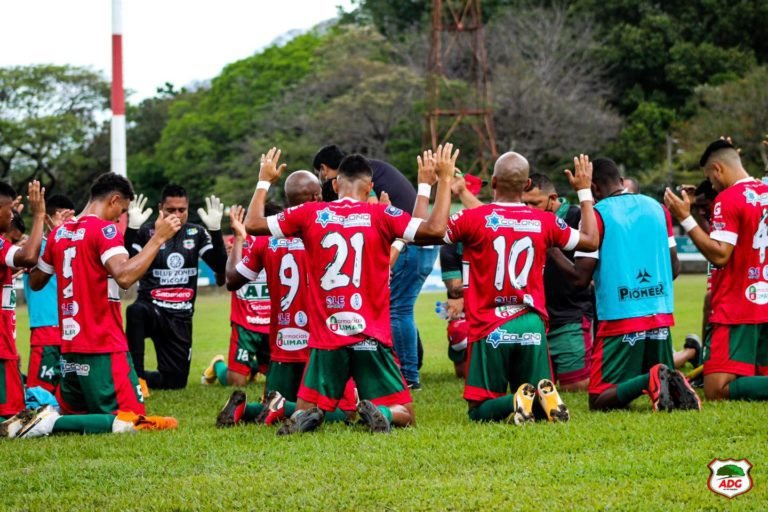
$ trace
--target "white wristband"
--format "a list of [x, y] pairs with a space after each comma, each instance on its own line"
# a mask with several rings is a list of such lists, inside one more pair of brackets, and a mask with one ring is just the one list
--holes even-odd
[[577, 195], [579, 200], [579, 202], [594, 202], [594, 199], [592, 193], [590, 189], [581, 189], [577, 191]]
[[259, 181], [256, 186], [256, 190], [262, 189], [266, 191], [268, 191], [271, 185], [272, 184], [268, 181]]
[[395, 240], [392, 244], [392, 247], [399, 252], [401, 252], [405, 245], [404, 241], [397, 239], [399, 240]]
[[686, 233], [688, 233], [697, 227], [698, 225], [694, 218], [690, 215], [680, 222], [681, 227], [682, 226]]
[[418, 186], [418, 194], [419, 196], [423, 196], [428, 198], [430, 197], [432, 188], [430, 184], [424, 183], [419, 183]]

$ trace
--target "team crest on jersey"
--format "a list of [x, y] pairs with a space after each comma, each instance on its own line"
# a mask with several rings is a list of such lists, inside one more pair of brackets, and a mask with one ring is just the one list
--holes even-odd
[[758, 205], [764, 206], [768, 205], [768, 192], [760, 194], [749, 188], [744, 190], [744, 194], [747, 203], [754, 206], [760, 204]]
[[186, 234], [190, 236], [195, 235], [198, 233], [198, 228], [192, 227], [188, 228], [187, 227]]
[[322, 210], [316, 212], [317, 216], [316, 223], [320, 224], [324, 229], [329, 224], [338, 224], [346, 228], [353, 227], [371, 227], [371, 216], [367, 213], [356, 213], [345, 216], [336, 214], [327, 207]]
[[389, 206], [383, 211], [387, 214], [393, 217], [398, 217], [402, 215], [403, 213], [404, 212], [400, 209], [396, 207], [392, 206]]
[[508, 332], [506, 329], [498, 328], [487, 336], [486, 341], [489, 344], [494, 348], [498, 348], [499, 345], [506, 344], [531, 345], [540, 345], [542, 341], [541, 333], [524, 333]]
[[115, 238], [117, 235], [117, 227], [113, 224], [108, 225], [102, 228], [102, 232], [105, 238], [110, 240]]
[[183, 246], [185, 249], [190, 250], [194, 248], [195, 246], [195, 241], [192, 239], [185, 239], [183, 242]]
[[556, 223], [558, 227], [562, 230], [564, 230], [568, 228], [568, 226], [564, 220], [558, 217], [556, 217]]
[[519, 232], [541, 232], [541, 223], [539, 220], [531, 219], [508, 219], [498, 214], [494, 211], [492, 214], [485, 217], [486, 221], [486, 228], [490, 228], [495, 232], [502, 228], [507, 228]]
[[296, 324], [300, 327], [302, 327], [306, 326], [308, 322], [308, 318], [305, 312], [303, 311], [298, 311], [295, 315], [294, 320]]
[[177, 270], [182, 268], [184, 264], [184, 257], [179, 253], [171, 253], [167, 259], [167, 265], [170, 269]]

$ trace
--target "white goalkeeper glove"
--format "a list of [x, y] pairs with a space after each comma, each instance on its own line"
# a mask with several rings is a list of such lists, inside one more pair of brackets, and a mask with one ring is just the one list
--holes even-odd
[[150, 208], [143, 210], [148, 198], [140, 194], [129, 203], [129, 207], [127, 212], [128, 216], [128, 227], [131, 229], [139, 229], [147, 220], [154, 211]]
[[220, 199], [214, 196], [210, 196], [205, 199], [206, 205], [206, 209], [200, 208], [196, 211], [208, 230], [211, 231], [217, 231], [221, 229], [221, 222], [224, 212], [224, 206], [221, 202]]

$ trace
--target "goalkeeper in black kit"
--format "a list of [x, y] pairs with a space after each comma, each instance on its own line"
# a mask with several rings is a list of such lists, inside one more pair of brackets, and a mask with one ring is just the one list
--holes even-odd
[[[198, 213], [206, 227], [188, 222], [189, 199], [184, 188], [177, 185], [167, 185], [162, 192], [159, 207], [166, 215], [175, 214], [182, 221], [182, 227], [173, 238], [163, 245], [150, 268], [140, 281], [137, 300], [126, 309], [126, 332], [133, 361], [144, 394], [148, 397], [148, 389], [180, 389], [186, 386], [190, 370], [192, 343], [192, 319], [197, 290], [198, 264], [201, 257], [217, 274], [225, 271], [227, 256], [221, 230], [221, 221], [224, 209], [219, 199], [213, 196], [206, 198], [206, 209], [198, 209]], [[131, 256], [140, 251], [153, 234], [153, 225], [145, 223], [152, 213], [151, 209], [143, 210], [147, 200], [140, 194], [130, 205], [128, 212], [128, 228], [125, 233], [125, 244]], [[146, 371], [144, 367], [145, 338], [152, 338], [157, 356], [157, 371]]]

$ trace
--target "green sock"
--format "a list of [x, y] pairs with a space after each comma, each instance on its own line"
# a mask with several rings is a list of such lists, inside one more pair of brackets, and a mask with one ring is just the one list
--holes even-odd
[[508, 395], [498, 398], [486, 400], [478, 406], [469, 410], [469, 416], [472, 421], [500, 421], [506, 419], [514, 410], [513, 399], [513, 395]]
[[218, 380], [221, 385], [226, 386], [228, 385], [227, 376], [228, 368], [226, 363], [222, 361], [217, 361], [214, 365], [214, 371]]
[[[392, 413], [388, 406], [377, 406], [378, 408], [387, 419], [390, 424], [392, 423], [393, 419]], [[338, 410], [334, 411], [345, 415], [343, 419], [346, 419], [346, 416], [341, 410], [337, 409]]]
[[84, 415], [68, 415], [62, 416], [56, 420], [52, 432], [55, 433], [70, 433], [91, 434], [112, 433], [112, 426], [116, 416], [109, 414], [88, 414]]
[[5, 420], [10, 419], [5, 417], [0, 417], [0, 422], [7, 421]]
[[284, 408], [285, 416], [288, 417], [292, 416], [296, 409], [296, 402], [286, 401], [284, 403]]
[[756, 400], [768, 400], [768, 376], [754, 376], [752, 377], [740, 377], [733, 381], [729, 385], [729, 398], [733, 399]]
[[616, 390], [617, 398], [622, 405], [628, 404], [641, 395], [643, 391], [648, 389], [649, 386], [650, 374], [644, 374], [630, 379], [617, 385]]
[[254, 421], [257, 416], [261, 413], [264, 407], [261, 402], [254, 402], [246, 404], [246, 405], [241, 421]]

